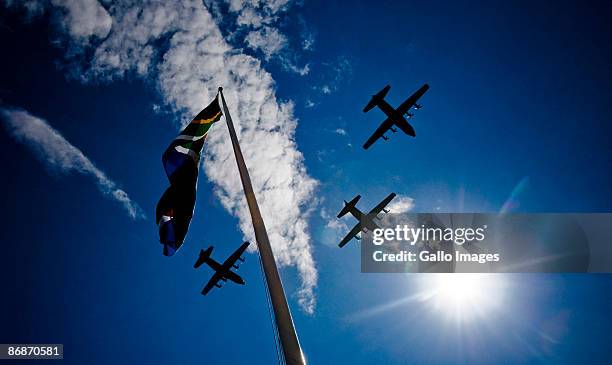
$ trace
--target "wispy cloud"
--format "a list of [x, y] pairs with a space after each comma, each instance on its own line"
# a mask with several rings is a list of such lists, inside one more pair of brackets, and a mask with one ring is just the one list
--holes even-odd
[[101, 4], [96, 0], [51, 0], [52, 4], [60, 9], [64, 13], [60, 18], [61, 24], [72, 37], [85, 41], [92, 36], [99, 38], [103, 38], [107, 36], [112, 26], [112, 19]]
[[319, 90], [322, 93], [326, 95], [331, 94], [332, 90], [332, 88], [328, 85], [323, 85], [319, 87], [315, 87], [315, 90]]
[[339, 219], [335, 216], [330, 213], [326, 208], [322, 208], [320, 212], [320, 217], [326, 222], [325, 227], [324, 242], [329, 245], [335, 245], [349, 232], [350, 228], [347, 224], [345, 220]]
[[347, 134], [346, 130], [342, 128], [338, 128], [334, 130], [334, 133], [344, 136], [348, 135]]
[[295, 53], [292, 53], [288, 48], [289, 43], [287, 37], [281, 33], [278, 29], [268, 26], [264, 26], [258, 29], [250, 31], [245, 38], [246, 45], [253, 50], [262, 52], [265, 60], [267, 61], [274, 57], [278, 59], [284, 69], [295, 73], [301, 76], [307, 75], [310, 71], [310, 65], [298, 66], [295, 60]]
[[313, 90], [320, 92], [321, 94], [328, 95], [337, 91], [341, 85], [351, 80], [353, 73], [353, 67], [348, 58], [343, 56], [339, 56], [334, 61], [322, 63], [320, 72], [321, 76], [321, 82], [317, 85], [313, 86]]
[[145, 217], [143, 211], [136, 203], [132, 201], [124, 190], [118, 188], [116, 183], [109, 178], [80, 150], [69, 142], [56, 130], [45, 121], [30, 114], [26, 111], [5, 109], [1, 108], [0, 112], [5, 128], [14, 138], [32, 150], [38, 159], [50, 169], [64, 173], [76, 172], [93, 177], [100, 191], [105, 195], [121, 203], [131, 218], [140, 219]]
[[104, 7], [96, 0], [0, 0], [3, 5], [9, 8], [16, 8], [24, 11], [26, 19], [28, 22], [44, 14], [50, 9], [52, 9], [52, 15], [56, 24], [76, 40], [85, 43], [89, 42], [90, 38], [103, 38], [107, 36], [112, 26], [112, 20]]
[[387, 208], [390, 212], [390, 213], [399, 214], [405, 213], [412, 210], [414, 207], [414, 199], [410, 197], [403, 195], [398, 194], [390, 204], [389, 204]]
[[[112, 26], [107, 36], [95, 42], [83, 42], [68, 31], [69, 52], [72, 58], [77, 57], [79, 67], [83, 68], [82, 81], [103, 80], [110, 81], [130, 74], [152, 79], [169, 107], [183, 116], [186, 122], [215, 96], [218, 86], [223, 86], [226, 98], [236, 124], [237, 131], [277, 261], [280, 266], [296, 266], [302, 283], [298, 293], [299, 303], [306, 312], [313, 313], [316, 302], [314, 293], [318, 278], [308, 225], [309, 208], [315, 200], [314, 191], [318, 182], [309, 176], [295, 139], [295, 132], [298, 122], [294, 115], [293, 102], [280, 102], [275, 95], [275, 83], [270, 73], [263, 69], [259, 60], [234, 47], [226, 41], [208, 9], [200, 0], [184, 0], [169, 2], [147, 1], [118, 1], [107, 5], [105, 12], [112, 20]], [[220, 125], [210, 130], [204, 155], [204, 172], [216, 186], [215, 193], [225, 208], [239, 219], [239, 226], [246, 239], [254, 240], [250, 217], [246, 206], [226, 130]], [[83, 18], [62, 13], [68, 29], [77, 28]], [[265, 3], [271, 16], [287, 5], [283, 0]], [[234, 9], [251, 6], [250, 2], [232, 1], [230, 5]], [[165, 44], [162, 48], [152, 45]]]
[[[284, 0], [259, 0], [255, 1], [233, 0], [207, 0], [206, 2], [216, 20], [223, 24], [224, 30], [230, 34], [230, 39], [243, 43], [236, 46], [244, 46], [256, 52], [260, 52], [266, 61], [278, 61], [284, 70], [304, 76], [310, 72], [310, 65], [307, 63], [301, 67], [299, 60], [300, 56], [297, 51], [305, 49], [304, 45], [311, 46], [314, 41], [314, 34], [310, 34], [309, 40], [302, 40], [301, 31], [298, 40], [288, 37], [281, 29], [284, 14], [295, 4], [302, 4], [298, 1]], [[298, 48], [293, 44], [298, 41], [302, 43]]]
[[263, 54], [266, 60], [268, 60], [274, 55], [278, 53], [287, 46], [288, 42], [286, 37], [275, 28], [266, 26], [249, 32], [245, 38], [246, 45], [255, 50], [260, 50]]
[[300, 34], [302, 49], [306, 51], [313, 51], [315, 47], [314, 48], [315, 40], [315, 32], [311, 29], [303, 18], [300, 18], [299, 24], [300, 26]]

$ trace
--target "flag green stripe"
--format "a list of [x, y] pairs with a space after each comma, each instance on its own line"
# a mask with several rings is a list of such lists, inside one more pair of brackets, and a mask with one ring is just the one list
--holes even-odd
[[207, 132], [210, 128], [212, 124], [198, 124], [192, 123], [188, 125], [187, 125], [181, 134], [183, 135], [196, 136], [201, 136], [207, 133]]

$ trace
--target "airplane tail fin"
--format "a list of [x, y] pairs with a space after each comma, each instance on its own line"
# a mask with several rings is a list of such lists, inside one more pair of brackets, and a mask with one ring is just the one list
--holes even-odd
[[209, 259], [211, 254], [213, 250], [213, 246], [211, 246], [205, 250], [201, 249], [198, 259], [194, 265], [194, 268], [198, 268], [199, 267], [204, 263], [205, 263], [207, 259]]
[[382, 100], [386, 95], [390, 89], [390, 85], [386, 85], [383, 89], [376, 94], [372, 96], [371, 100], [368, 103], [363, 110], [363, 112], [367, 112], [376, 106], [380, 100]]
[[350, 209], [355, 207], [356, 204], [362, 196], [358, 195], [349, 202], [344, 201], [345, 205], [341, 211], [339, 213], [337, 217], [340, 218], [347, 214], [350, 210]]

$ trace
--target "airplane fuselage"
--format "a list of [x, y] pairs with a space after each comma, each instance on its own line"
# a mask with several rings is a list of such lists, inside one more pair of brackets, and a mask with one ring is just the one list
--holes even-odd
[[244, 285], [245, 283], [243, 279], [237, 274], [231, 270], [232, 266], [230, 265], [223, 265], [221, 270], [220, 273], [223, 277], [232, 281], [237, 284], [239, 284]]
[[365, 214], [352, 205], [349, 209], [349, 213], [358, 220], [361, 227], [371, 231], [375, 229], [380, 228], [375, 222], [376, 215], [372, 214]]
[[238, 275], [231, 270], [232, 266], [228, 263], [222, 264], [218, 262], [211, 258], [206, 258], [206, 262], [210, 267], [221, 275], [224, 281], [228, 279], [238, 284], [245, 284], [244, 280]]
[[402, 118], [403, 120], [403, 116], [394, 108], [384, 99], [381, 98], [377, 103], [378, 107], [390, 118], [394, 119]]
[[413, 136], [417, 135], [413, 128], [399, 111], [391, 106], [386, 100], [381, 98], [377, 104], [380, 110], [382, 110], [392, 122], [403, 130], [409, 135]]

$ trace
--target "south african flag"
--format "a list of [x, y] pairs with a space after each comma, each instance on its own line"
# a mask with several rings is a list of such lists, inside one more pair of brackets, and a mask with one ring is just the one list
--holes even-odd
[[156, 219], [159, 229], [160, 241], [164, 246], [163, 255], [172, 256], [182, 245], [192, 217], [195, 205], [198, 171], [200, 156], [207, 133], [212, 124], [220, 119], [222, 114], [217, 97], [186, 126], [165, 151], [162, 157], [163, 166], [170, 182], [170, 187], [165, 191], [157, 205], [156, 212]]

